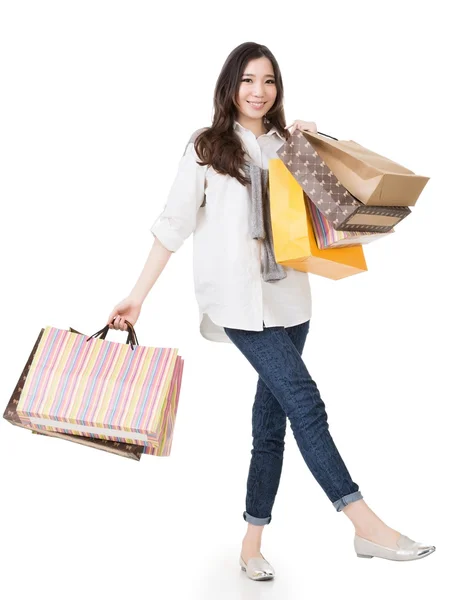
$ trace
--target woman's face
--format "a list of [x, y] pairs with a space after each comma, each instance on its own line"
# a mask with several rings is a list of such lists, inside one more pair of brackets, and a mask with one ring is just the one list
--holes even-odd
[[271, 61], [265, 57], [260, 58], [249, 61], [244, 70], [240, 80], [240, 85], [237, 97], [237, 105], [240, 113], [247, 118], [260, 120], [270, 109], [276, 100], [277, 92], [275, 77]]

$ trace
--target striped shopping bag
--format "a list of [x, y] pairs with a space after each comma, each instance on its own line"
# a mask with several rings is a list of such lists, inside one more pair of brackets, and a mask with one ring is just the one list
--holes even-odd
[[40, 434], [58, 438], [78, 444], [107, 452], [138, 461], [143, 453], [144, 447], [138, 445], [100, 439], [58, 432], [46, 431], [37, 431], [33, 427], [26, 425], [20, 421], [17, 412], [17, 407], [20, 396], [35, 354], [39, 345], [44, 329], [41, 329], [28, 358], [7, 405], [4, 411], [3, 418], [13, 425], [23, 428], [31, 430], [33, 434]]
[[178, 349], [139, 346], [134, 327], [126, 320], [129, 332], [126, 344], [107, 341], [108, 326], [88, 337], [74, 330], [68, 331], [48, 326], [44, 330], [23, 387], [17, 406], [17, 413], [21, 422], [36, 430], [43, 432], [58, 432], [143, 446], [144, 453], [160, 456], [169, 456], [171, 448], [182, 378], [184, 361], [178, 354]]
[[394, 229], [380, 233], [336, 230], [328, 219], [326, 219], [322, 213], [304, 192], [304, 196], [308, 212], [310, 216], [317, 245], [319, 249], [347, 247], [369, 243], [394, 233]]

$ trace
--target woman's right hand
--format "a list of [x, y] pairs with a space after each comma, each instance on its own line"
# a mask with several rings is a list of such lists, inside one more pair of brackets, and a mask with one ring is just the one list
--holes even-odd
[[108, 319], [107, 324], [111, 329], [115, 329], [125, 331], [128, 329], [125, 320], [129, 321], [134, 326], [140, 315], [142, 304], [133, 299], [132, 297], [128, 296], [114, 307]]

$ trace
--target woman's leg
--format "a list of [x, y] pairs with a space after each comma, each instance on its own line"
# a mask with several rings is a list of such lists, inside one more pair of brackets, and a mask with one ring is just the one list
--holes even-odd
[[[282, 468], [287, 416], [280, 404], [259, 375], [257, 389], [252, 410], [252, 426], [253, 446], [247, 483], [246, 508], [242, 516], [247, 522], [258, 525], [265, 525], [271, 521], [271, 513], [279, 485]], [[296, 326], [286, 328], [286, 332], [297, 351], [301, 356], [309, 328], [309, 321]]]
[[[243, 517], [248, 523], [248, 528], [242, 543], [242, 556], [245, 561], [252, 556], [261, 556], [260, 552], [263, 526], [271, 521], [271, 512], [279, 486], [282, 469], [287, 416], [279, 403], [259, 376], [252, 412], [252, 429], [253, 445], [247, 482], [246, 509], [243, 513]], [[285, 329], [298, 352], [302, 354], [309, 329], [309, 321]]]
[[394, 547], [400, 533], [386, 525], [366, 504], [357, 484], [353, 481], [338, 451], [330, 434], [325, 407], [315, 383], [308, 372], [302, 359], [284, 327], [271, 327], [259, 332], [224, 328], [230, 340], [238, 347], [259, 374], [265, 384], [277, 400], [285, 414], [289, 419], [296, 441], [306, 463], [338, 512], [343, 511], [352, 522], [358, 534], [377, 543]]
[[325, 408], [316, 385], [309, 373], [300, 354], [292, 342], [286, 329], [280, 326], [266, 328], [261, 331], [249, 331], [225, 328], [228, 337], [239, 349], [253, 366], [276, 399], [289, 420], [297, 444], [307, 465], [337, 511], [341, 510], [350, 503], [362, 498], [358, 485], [353, 481], [336, 447], [329, 430]]

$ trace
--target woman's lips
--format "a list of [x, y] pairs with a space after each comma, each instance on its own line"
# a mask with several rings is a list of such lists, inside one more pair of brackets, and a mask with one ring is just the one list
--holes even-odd
[[259, 103], [254, 103], [250, 101], [247, 101], [254, 109], [259, 110], [265, 105], [265, 102]]

